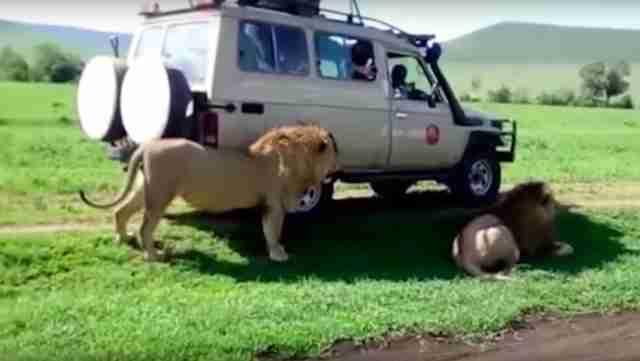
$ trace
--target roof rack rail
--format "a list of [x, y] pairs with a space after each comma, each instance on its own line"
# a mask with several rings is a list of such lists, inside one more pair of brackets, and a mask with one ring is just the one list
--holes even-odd
[[[387, 29], [381, 29], [378, 27], [373, 27], [379, 30], [389, 32], [398, 37], [406, 40], [413, 45], [421, 48], [427, 46], [429, 41], [435, 39], [436, 35], [432, 34], [412, 34], [386, 22], [378, 19], [339, 11], [325, 8], [320, 8], [321, 13], [325, 13], [330, 14], [344, 16], [346, 20], [334, 19], [329, 19], [331, 20], [338, 21], [347, 24], [359, 26], [365, 26], [364, 21], [370, 22], [374, 24], [381, 25]], [[353, 19], [357, 17], [360, 23], [356, 23]]]
[[[312, 6], [318, 10], [318, 16], [322, 17], [328, 20], [335, 21], [345, 24], [366, 27], [365, 21], [379, 26], [368, 26], [372, 28], [390, 33], [399, 38], [407, 40], [410, 44], [420, 48], [427, 48], [430, 41], [437, 37], [433, 34], [411, 34], [399, 28], [384, 21], [370, 17], [362, 16], [359, 9], [356, 1], [350, 0], [352, 6], [352, 12], [348, 13], [331, 9], [319, 7], [294, 0], [299, 7]], [[162, 11], [157, 0], [146, 0], [143, 4], [142, 8], [139, 14], [146, 17], [157, 17], [191, 12], [205, 9], [218, 8], [227, 0], [184, 0], [188, 3], [188, 7]], [[328, 18], [327, 15], [341, 16], [343, 19]], [[257, 8], [273, 9], [269, 7], [254, 6]], [[241, 0], [234, 0], [235, 3], [244, 2]], [[387, 28], [382, 30], [380, 26]], [[252, 6], [254, 5], [242, 5], [245, 6]], [[358, 21], [354, 21], [357, 17]], [[356, 11], [353, 11], [354, 7]]]

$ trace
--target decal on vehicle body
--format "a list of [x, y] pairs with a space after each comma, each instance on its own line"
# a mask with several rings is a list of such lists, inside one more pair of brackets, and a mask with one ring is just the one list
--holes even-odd
[[429, 125], [426, 129], [425, 139], [427, 144], [430, 145], [434, 145], [438, 143], [440, 138], [440, 131], [438, 127], [434, 125]]

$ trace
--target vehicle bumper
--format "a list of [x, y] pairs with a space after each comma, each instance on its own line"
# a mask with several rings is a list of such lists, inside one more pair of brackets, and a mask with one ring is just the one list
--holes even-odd
[[[496, 157], [499, 162], [514, 162], [515, 158], [515, 153], [517, 141], [517, 122], [514, 120], [498, 120], [493, 121], [500, 124], [499, 126], [501, 130], [500, 135], [503, 144], [504, 145], [496, 150]], [[507, 129], [505, 131], [505, 125]]]

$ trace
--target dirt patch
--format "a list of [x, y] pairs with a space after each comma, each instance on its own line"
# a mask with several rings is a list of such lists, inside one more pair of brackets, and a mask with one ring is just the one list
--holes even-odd
[[588, 315], [567, 319], [548, 317], [529, 318], [517, 323], [509, 330], [502, 333], [484, 344], [471, 344], [444, 338], [430, 336], [418, 337], [407, 337], [399, 339], [388, 339], [381, 343], [372, 344], [362, 347], [347, 343], [338, 344], [326, 352], [322, 358], [312, 360], [337, 361], [481, 361], [549, 361], [553, 360], [572, 361], [596, 360], [601, 361], [640, 361], [640, 313], [625, 313], [607, 316], [597, 315]]

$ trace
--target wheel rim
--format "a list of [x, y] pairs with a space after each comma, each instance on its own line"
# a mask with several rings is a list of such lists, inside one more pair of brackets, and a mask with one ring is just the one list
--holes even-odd
[[485, 196], [489, 191], [493, 183], [493, 174], [491, 166], [486, 160], [479, 160], [472, 165], [469, 175], [469, 183], [471, 192], [476, 196]]
[[320, 187], [316, 186], [311, 186], [304, 192], [302, 196], [299, 200], [296, 208], [291, 211], [291, 213], [305, 213], [310, 211], [314, 209], [319, 203], [321, 199], [322, 191]]

